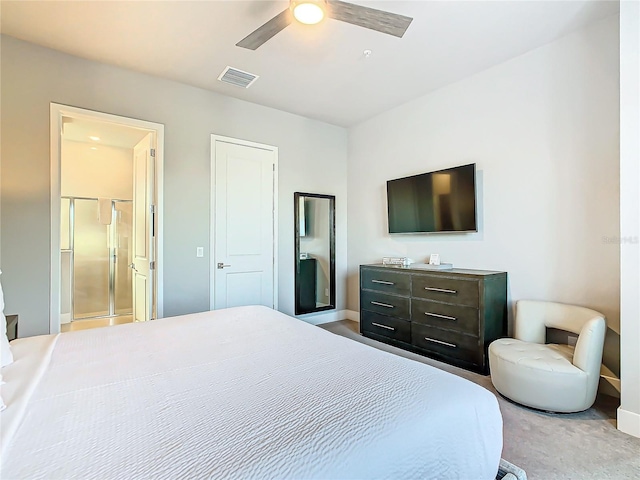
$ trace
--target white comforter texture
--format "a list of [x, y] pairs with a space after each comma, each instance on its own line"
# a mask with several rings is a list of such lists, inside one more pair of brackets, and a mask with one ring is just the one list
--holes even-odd
[[26, 403], [14, 433], [5, 443], [0, 476], [3, 480], [27, 478], [58, 479], [200, 479], [375, 479], [495, 479], [502, 448], [502, 421], [496, 398], [489, 391], [449, 373], [346, 339], [264, 307], [244, 307], [58, 335], [54, 347], [42, 358], [46, 366]]

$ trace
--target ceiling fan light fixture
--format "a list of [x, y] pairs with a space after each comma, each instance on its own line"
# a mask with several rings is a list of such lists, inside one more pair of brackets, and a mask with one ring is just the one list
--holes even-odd
[[291, 2], [291, 9], [294, 17], [301, 23], [311, 25], [316, 24], [323, 20], [326, 14], [324, 0], [298, 0]]
[[288, 8], [282, 11], [245, 37], [236, 46], [251, 50], [257, 49], [292, 23], [294, 19], [302, 24], [317, 24], [325, 17], [397, 37], [402, 38], [413, 19], [406, 16], [346, 2], [341, 0], [290, 0]]

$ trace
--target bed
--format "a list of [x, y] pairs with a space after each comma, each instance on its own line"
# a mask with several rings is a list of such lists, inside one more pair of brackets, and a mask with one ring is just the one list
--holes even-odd
[[495, 396], [483, 388], [452, 374], [352, 341], [264, 307], [252, 306], [202, 313], [121, 326], [20, 339], [10, 343], [15, 362], [3, 368], [2, 396], [8, 407], [1, 413], [2, 479], [33, 478], [102, 478], [219, 478], [368, 479], [379, 478], [496, 479], [502, 446], [502, 419]]

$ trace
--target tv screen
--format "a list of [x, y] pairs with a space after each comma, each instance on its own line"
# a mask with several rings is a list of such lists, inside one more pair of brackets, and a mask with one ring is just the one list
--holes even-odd
[[389, 233], [477, 232], [475, 173], [475, 163], [453, 168], [387, 181], [388, 219]]

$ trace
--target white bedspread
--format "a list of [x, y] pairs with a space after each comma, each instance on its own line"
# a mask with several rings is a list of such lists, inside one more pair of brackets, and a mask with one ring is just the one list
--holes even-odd
[[495, 479], [502, 448], [502, 420], [495, 396], [486, 390], [454, 375], [354, 342], [263, 307], [244, 307], [101, 329], [60, 334], [12, 438], [5, 438], [0, 478], [5, 479], [32, 478], [134, 479], [222, 478], [367, 479], [378, 478]]

